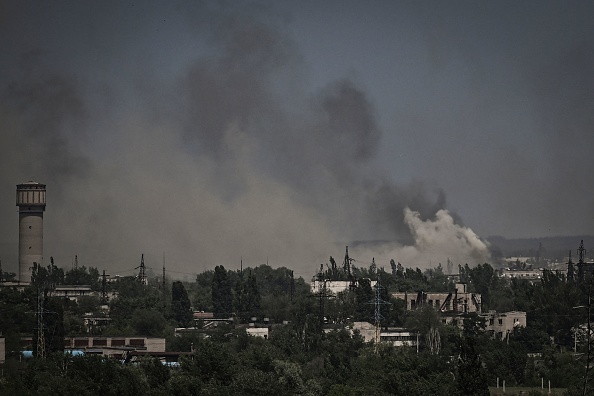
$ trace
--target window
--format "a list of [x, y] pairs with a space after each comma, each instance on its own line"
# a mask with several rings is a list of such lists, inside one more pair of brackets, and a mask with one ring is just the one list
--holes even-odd
[[502, 319], [498, 319], [498, 324], [501, 325], [503, 324], [503, 320]]

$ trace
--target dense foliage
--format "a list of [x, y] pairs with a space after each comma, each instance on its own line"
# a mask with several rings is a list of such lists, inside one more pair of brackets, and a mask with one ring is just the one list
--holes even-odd
[[[21, 292], [10, 288], [0, 288], [0, 330], [5, 338], [8, 358], [0, 378], [0, 394], [147, 394], [152, 395], [183, 394], [219, 395], [236, 394], [365, 395], [488, 395], [488, 386], [505, 379], [508, 386], [539, 386], [544, 379], [572, 394], [581, 394], [585, 372], [587, 339], [577, 337], [575, 329], [586, 322], [591, 288], [589, 282], [570, 282], [562, 275], [547, 270], [538, 282], [501, 279], [489, 264], [459, 266], [459, 274], [470, 290], [483, 295], [483, 311], [527, 311], [528, 327], [516, 329], [503, 340], [495, 339], [485, 331], [479, 316], [466, 315], [462, 329], [444, 324], [436, 310], [424, 307], [407, 312], [403, 301], [391, 298], [390, 291], [451, 291], [455, 284], [441, 266], [423, 271], [392, 262], [388, 271], [373, 264], [368, 268], [351, 267], [351, 275], [359, 281], [356, 289], [332, 295], [323, 293], [312, 294], [303, 279], [294, 279], [291, 270], [264, 265], [241, 271], [226, 270], [222, 265], [198, 275], [195, 282], [171, 282], [145, 285], [133, 278], [122, 278], [109, 286], [109, 291], [119, 293], [109, 301], [109, 312], [95, 295], [81, 298], [76, 303], [51, 297], [51, 288], [70, 279], [97, 278], [96, 289], [100, 287], [98, 270], [82, 268], [63, 272], [52, 263], [48, 268], [35, 267], [32, 287]], [[137, 335], [165, 337], [169, 351], [193, 351], [192, 355], [183, 358], [178, 368], [172, 369], [153, 359], [146, 359], [131, 365], [89, 356], [63, 355], [61, 338], [70, 335], [83, 335], [88, 333], [107, 335]], [[375, 289], [371, 287], [370, 279], [378, 280], [383, 287], [379, 292], [384, 326], [403, 326], [419, 334], [419, 348], [382, 346], [375, 348], [350, 330], [353, 321], [373, 321]], [[36, 313], [41, 302], [45, 311], [46, 359], [34, 358], [24, 362], [19, 359], [20, 337], [36, 335]], [[173, 336], [174, 328], [192, 325], [192, 308], [232, 320], [229, 324], [178, 337]], [[271, 324], [269, 340], [248, 336], [242, 324], [265, 319]], [[110, 325], [90, 330], [82, 326], [82, 314], [108, 315]], [[318, 278], [349, 279], [348, 274], [332, 263]]]

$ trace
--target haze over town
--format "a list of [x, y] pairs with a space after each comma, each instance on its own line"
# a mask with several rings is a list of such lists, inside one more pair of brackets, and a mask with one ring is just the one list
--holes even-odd
[[100, 267], [112, 272], [136, 267], [143, 253], [149, 266], [160, 268], [164, 252], [169, 270], [192, 274], [222, 264], [230, 268], [265, 263], [293, 268], [299, 276], [309, 277], [331, 255], [340, 258], [346, 245], [352, 245], [351, 256], [366, 266], [373, 260], [385, 267], [392, 258], [408, 266], [423, 267], [445, 261], [474, 264], [489, 260], [489, 249], [482, 238], [492, 235], [527, 237], [591, 234], [594, 224], [593, 142], [594, 92], [594, 4], [590, 2], [373, 2], [339, 1], [318, 2], [236, 1], [50, 2], [6, 1], [1, 4], [0, 39], [4, 54], [0, 60], [0, 259], [5, 270], [17, 269], [18, 215], [14, 200], [15, 184], [31, 180], [47, 184], [44, 259], [53, 256], [59, 266], [69, 266], [76, 254], [80, 265]]

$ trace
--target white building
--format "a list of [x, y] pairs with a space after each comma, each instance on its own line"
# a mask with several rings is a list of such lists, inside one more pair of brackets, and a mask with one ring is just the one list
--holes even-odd
[[84, 296], [97, 295], [97, 293], [92, 290], [90, 285], [57, 285], [51, 294], [54, 298], [55, 297], [67, 298], [72, 301], [77, 301], [78, 297]]
[[266, 339], [268, 339], [269, 335], [269, 328], [267, 327], [249, 327], [247, 328], [246, 329], [246, 333], [249, 335], [256, 337], [260, 337]]
[[[325, 289], [326, 292], [336, 295], [341, 292], [347, 291], [351, 286], [351, 281], [344, 281], [318, 280], [314, 280], [311, 284], [311, 292], [315, 294], [319, 293]], [[370, 284], [373, 289], [378, 281], [370, 280]], [[358, 280], [355, 280], [353, 285], [358, 286]]]
[[543, 270], [541, 269], [533, 269], [521, 270], [507, 269], [501, 269], [501, 277], [508, 279], [514, 278], [519, 279], [525, 279], [531, 281], [539, 280], [542, 278], [542, 274]]

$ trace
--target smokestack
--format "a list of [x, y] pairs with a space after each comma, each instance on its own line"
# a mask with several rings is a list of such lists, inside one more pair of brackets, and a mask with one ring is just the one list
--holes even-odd
[[43, 214], [46, 204], [46, 185], [30, 181], [28, 182], [17, 185], [16, 196], [16, 204], [19, 208], [19, 281], [26, 283], [30, 282], [33, 264], [36, 262], [41, 265], [43, 261]]

